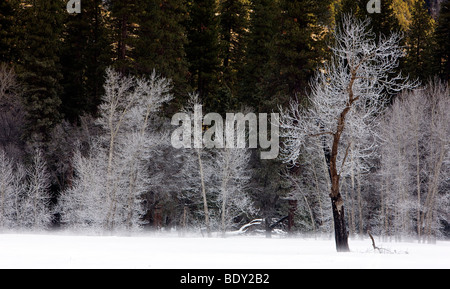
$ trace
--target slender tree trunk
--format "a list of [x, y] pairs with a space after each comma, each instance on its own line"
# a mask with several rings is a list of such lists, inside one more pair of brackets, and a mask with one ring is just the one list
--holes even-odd
[[267, 217], [265, 219], [265, 237], [267, 238], [271, 238], [271, 234], [272, 230], [270, 227], [270, 219], [271, 218]]
[[356, 225], [355, 206], [355, 191], [356, 193], [355, 184], [355, 178], [353, 169], [352, 167], [351, 178], [351, 194], [350, 198], [348, 198], [350, 201], [350, 212], [351, 210], [350, 217], [350, 225], [351, 223], [350, 229], [350, 233], [353, 237], [356, 232]]
[[350, 230], [351, 228], [350, 234], [353, 236], [356, 232], [356, 226], [355, 207], [354, 203], [355, 199], [355, 191], [356, 193], [355, 184], [355, 166], [354, 147], [354, 143], [353, 139], [351, 139], [350, 152], [351, 173], [350, 175], [351, 179], [351, 220], [350, 224], [351, 222]]
[[228, 169], [229, 170], [230, 151], [228, 148], [226, 151], [226, 160], [225, 173], [223, 174], [223, 178], [221, 187], [222, 193], [222, 214], [221, 218], [222, 224], [222, 230], [223, 236], [225, 236], [226, 226], [226, 204], [228, 195], [227, 188], [227, 187], [229, 175]]
[[384, 191], [387, 190], [387, 180], [386, 182], [383, 178], [381, 181], [385, 181], [385, 183], [384, 187], [382, 187], [380, 195], [381, 199], [381, 219], [383, 231], [382, 232], [384, 238], [386, 235], [386, 215], [385, 200]]
[[363, 221], [362, 206], [361, 187], [361, 173], [359, 169], [357, 171], [357, 176], [358, 180], [357, 189], [358, 207], [359, 215], [359, 233], [362, 238], [363, 232]]
[[0, 189], [0, 197], [1, 195], [0, 201], [1, 205], [0, 218], [0, 228], [3, 228], [4, 222], [5, 208], [5, 190], [6, 192], [5, 186], [3, 183]]
[[112, 221], [111, 217], [113, 214], [114, 204], [116, 200], [115, 193], [114, 195], [114, 190], [112, 190], [112, 167], [114, 152], [114, 144], [115, 140], [114, 129], [112, 123], [112, 118], [110, 117], [110, 139], [108, 158], [106, 191], [107, 197], [109, 198], [110, 204], [108, 212], [106, 218], [106, 228], [112, 230], [113, 228], [113, 219]]
[[208, 237], [210, 237], [211, 233], [210, 229], [209, 214], [208, 206], [206, 196], [206, 191], [205, 187], [204, 180], [203, 168], [201, 158], [200, 151], [198, 148], [197, 151], [199, 166], [201, 182], [202, 194], [204, 207], [205, 221], [207, 233]]
[[427, 234], [428, 241], [430, 241], [433, 233], [432, 226], [433, 216], [435, 208], [435, 197], [437, 193], [438, 187], [438, 182], [441, 169], [444, 160], [445, 152], [445, 144], [441, 141], [439, 156], [438, 160], [436, 160], [433, 170], [433, 177], [428, 190], [425, 206], [426, 208], [425, 216], [425, 220], [424, 225], [425, 223], [424, 233]]
[[320, 225], [321, 225], [324, 219], [324, 215], [322, 205], [322, 199], [320, 194], [318, 177], [317, 176], [316, 167], [317, 166], [313, 165], [313, 170], [315, 182], [315, 186], [317, 199], [319, 205], [320, 217]]
[[226, 202], [227, 200], [226, 191], [223, 192], [222, 208], [221, 207], [222, 211], [221, 222], [222, 232], [223, 236], [225, 236], [226, 228]]
[[421, 195], [420, 174], [420, 165], [419, 144], [419, 135], [418, 129], [419, 123], [417, 123], [415, 127], [415, 136], [416, 156], [416, 175], [417, 195], [417, 229], [418, 239], [420, 243], [421, 233], [421, 225], [420, 221], [421, 207]]

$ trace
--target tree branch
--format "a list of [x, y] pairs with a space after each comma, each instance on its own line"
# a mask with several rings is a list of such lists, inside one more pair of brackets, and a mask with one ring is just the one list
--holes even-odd
[[332, 136], [335, 134], [331, 132], [320, 132], [322, 133], [312, 134], [307, 135], [310, 137], [314, 137], [323, 135], [328, 134]]
[[349, 148], [350, 148], [351, 142], [349, 142], [347, 146], [344, 158], [341, 164], [341, 169], [340, 167], [339, 174], [338, 173], [339, 177], [341, 173], [347, 157], [348, 156]]

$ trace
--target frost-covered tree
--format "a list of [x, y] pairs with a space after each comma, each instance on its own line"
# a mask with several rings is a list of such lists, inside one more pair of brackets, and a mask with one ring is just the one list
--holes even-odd
[[187, 104], [180, 114], [175, 115], [172, 121], [172, 125], [182, 124], [172, 135], [172, 141], [177, 149], [177, 158], [182, 160], [180, 191], [179, 196], [189, 204], [198, 204], [198, 213], [204, 221], [202, 222], [208, 234], [216, 227], [224, 233], [237, 217], [254, 212], [251, 200], [247, 194], [246, 186], [251, 176], [251, 170], [248, 166], [250, 158], [250, 149], [236, 147], [239, 136], [246, 135], [235, 131], [235, 127], [242, 129], [241, 125], [235, 125], [238, 118], [236, 114], [227, 114], [225, 125], [222, 118], [218, 113], [209, 113], [203, 116], [202, 103], [197, 94], [191, 94]]
[[[182, 185], [184, 192], [187, 192], [190, 197], [186, 196], [190, 198], [196, 199], [197, 190], [201, 192], [201, 201], [203, 205], [203, 210], [204, 224], [206, 227], [207, 234], [210, 235], [211, 231], [210, 212], [207, 195], [208, 186], [210, 189], [211, 187], [209, 183], [212, 177], [212, 170], [210, 169], [212, 157], [211, 153], [204, 148], [202, 135], [198, 135], [198, 129], [203, 130], [202, 125], [203, 116], [202, 109], [203, 104], [198, 95], [195, 93], [190, 95], [186, 105], [182, 110], [186, 118], [182, 119], [183, 123], [183, 140], [188, 142], [183, 147], [185, 148], [180, 151], [185, 162], [183, 173], [185, 176], [185, 184]], [[194, 141], [194, 148], [190, 150], [192, 138]], [[194, 121], [190, 122], [192, 118]]]
[[283, 176], [288, 180], [291, 185], [291, 190], [289, 195], [289, 199], [296, 199], [298, 205], [296, 213], [300, 231], [307, 232], [313, 232], [315, 235], [320, 234], [327, 234], [332, 232], [332, 215], [331, 204], [329, 201], [329, 192], [331, 188], [331, 184], [325, 157], [322, 151], [322, 147], [319, 139], [311, 139], [308, 144], [302, 150], [301, 154], [302, 156], [297, 165], [283, 172]]
[[8, 156], [4, 151], [0, 149], [0, 229], [24, 229], [41, 230], [45, 229], [50, 225], [53, 215], [50, 205], [50, 176], [41, 150], [37, 149], [32, 157], [32, 162], [27, 168]]
[[216, 151], [215, 162], [212, 169], [216, 172], [217, 198], [219, 205], [221, 224], [221, 229], [224, 234], [232, 223], [235, 217], [237, 217], [241, 214], [251, 214], [254, 210], [250, 199], [246, 192], [246, 186], [251, 176], [251, 172], [248, 166], [250, 158], [250, 153], [248, 149], [242, 148], [224, 148]]
[[337, 28], [334, 34], [335, 43], [331, 49], [333, 53], [332, 59], [319, 69], [311, 83], [311, 93], [308, 99], [311, 106], [305, 109], [296, 101], [292, 102], [288, 108], [282, 111], [281, 126], [283, 130], [284, 144], [282, 149], [284, 160], [291, 163], [297, 163], [302, 149], [310, 138], [320, 138], [331, 181], [330, 196], [333, 214], [336, 246], [337, 251], [349, 251], [348, 242], [348, 234], [345, 215], [344, 202], [340, 189], [340, 184], [343, 170], [347, 162], [352, 141], [349, 135], [349, 124], [362, 125], [367, 134], [375, 131], [373, 124], [374, 117], [382, 111], [385, 91], [399, 91], [411, 85], [400, 75], [393, 76], [392, 72], [398, 67], [399, 58], [404, 54], [399, 44], [400, 36], [394, 32], [390, 37], [381, 36], [379, 42], [371, 31], [369, 19], [357, 20], [350, 16], [343, 16], [342, 26]]
[[101, 117], [97, 120], [103, 127], [106, 133], [105, 139], [109, 145], [106, 181], [106, 188], [109, 207], [106, 220], [106, 228], [113, 229], [116, 223], [122, 224], [124, 218], [127, 227], [131, 227], [133, 223], [138, 222], [139, 215], [143, 213], [142, 209], [138, 208], [140, 203], [139, 196], [144, 191], [147, 179], [142, 177], [138, 178], [138, 174], [145, 173], [144, 162], [149, 156], [146, 152], [153, 142], [159, 139], [158, 135], [149, 133], [148, 127], [152, 114], [160, 110], [161, 106], [173, 97], [169, 94], [170, 84], [165, 78], [158, 77], [155, 72], [147, 79], [135, 79], [131, 77], [125, 77], [114, 71], [108, 69], [103, 102], [99, 109]]
[[72, 182], [72, 186], [63, 192], [59, 198], [58, 203], [58, 210], [61, 215], [61, 223], [73, 229], [80, 229], [91, 228], [95, 230], [101, 229], [106, 222], [105, 218], [107, 215], [107, 207], [104, 202], [107, 198], [104, 188], [106, 176], [106, 154], [105, 150], [101, 148], [99, 143], [92, 141], [87, 155], [82, 155], [79, 148], [77, 149], [72, 160], [75, 178]]
[[450, 103], [448, 87], [438, 81], [429, 84], [427, 88], [417, 90], [404, 94], [396, 100], [387, 113], [382, 123], [380, 132], [381, 138], [381, 168], [380, 172], [382, 184], [381, 196], [380, 223], [379, 230], [381, 234], [398, 237], [416, 235], [420, 239], [439, 237], [442, 222], [448, 222], [448, 206], [449, 202], [448, 185], [449, 164], [449, 127], [448, 111], [450, 107]]
[[439, 236], [443, 221], [448, 224], [449, 220], [449, 211], [450, 199], [449, 188], [450, 162], [450, 113], [450, 90], [448, 86], [440, 82], [430, 85], [429, 92], [429, 96], [431, 99], [429, 123], [430, 127], [430, 142], [426, 147], [428, 157], [427, 164], [429, 169], [428, 174], [428, 182], [426, 192], [426, 198], [424, 198], [424, 211], [421, 217], [420, 222], [423, 227], [423, 234], [429, 241], [434, 239]]
[[47, 228], [52, 220], [53, 214], [52, 210], [50, 208], [50, 201], [51, 197], [50, 192], [50, 176], [48, 172], [47, 165], [44, 159], [42, 151], [36, 148], [31, 165], [26, 170], [26, 183], [21, 200], [20, 212], [21, 216], [19, 224], [22, 227], [30, 228], [40, 230]]
[[406, 224], [411, 220], [410, 215], [412, 212], [412, 199], [409, 194], [410, 190], [409, 177], [409, 169], [407, 161], [406, 153], [410, 147], [411, 143], [407, 142], [407, 137], [405, 133], [398, 133], [407, 131], [405, 120], [406, 111], [401, 109], [400, 101], [396, 101], [391, 107], [392, 111], [396, 111], [396, 113], [391, 113], [383, 119], [381, 127], [381, 135], [383, 142], [380, 150], [381, 154], [381, 166], [380, 173], [382, 178], [381, 203], [381, 217], [380, 222], [383, 226], [379, 233], [389, 236], [396, 235], [408, 235], [412, 227], [411, 224]]
[[0, 149], [0, 228], [7, 228], [14, 227], [18, 211], [18, 201], [19, 195], [18, 186], [22, 180], [18, 180], [16, 174], [13, 161], [7, 157], [5, 152]]
[[[73, 187], [64, 193], [64, 201], [61, 209], [64, 221], [74, 224], [81, 222], [81, 226], [100, 226], [100, 229], [114, 230], [120, 228], [135, 229], [140, 227], [145, 209], [143, 205], [143, 195], [156, 180], [154, 176], [150, 176], [147, 166], [152, 154], [152, 146], [164, 137], [151, 128], [151, 120], [164, 103], [168, 102], [172, 97], [170, 93], [170, 82], [164, 78], [160, 77], [154, 72], [146, 79], [140, 79], [124, 76], [112, 69], [108, 69], [103, 102], [99, 109], [100, 117], [96, 120], [103, 130], [103, 134], [97, 139], [93, 140], [91, 147], [90, 155], [86, 157], [78, 155], [75, 159], [76, 177]], [[89, 216], [76, 221], [78, 217], [69, 210], [72, 205], [80, 209], [79, 215]], [[102, 200], [99, 209], [89, 198]], [[98, 170], [95, 176], [90, 175]]]
[[183, 201], [183, 204], [194, 209], [194, 214], [196, 215], [195, 222], [198, 226], [205, 229], [207, 234], [210, 235], [213, 226], [211, 216], [212, 212], [210, 206], [211, 206], [210, 202], [212, 191], [212, 183], [214, 171], [210, 167], [214, 160], [212, 152], [202, 149], [178, 149], [176, 152], [178, 162], [181, 163], [181, 168], [179, 173], [181, 177], [178, 181], [179, 187], [178, 197]]

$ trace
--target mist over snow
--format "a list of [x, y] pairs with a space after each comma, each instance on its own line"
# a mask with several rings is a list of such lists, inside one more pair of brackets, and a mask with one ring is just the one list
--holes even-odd
[[266, 238], [259, 236], [238, 236], [205, 238], [198, 235], [189, 235], [185, 237], [179, 237], [175, 234], [152, 233], [138, 234], [131, 236], [77, 236], [66, 233], [52, 234], [18, 234], [6, 233], [0, 235], [0, 268], [128, 268], [157, 269], [256, 269], [351, 268], [450, 268], [450, 241], [438, 241], [434, 244], [420, 244], [416, 242], [383, 242], [375, 236], [376, 245], [386, 251], [382, 254], [372, 248], [371, 239], [349, 239], [351, 253], [336, 253], [333, 237], [320, 239], [296, 237], [280, 237]]

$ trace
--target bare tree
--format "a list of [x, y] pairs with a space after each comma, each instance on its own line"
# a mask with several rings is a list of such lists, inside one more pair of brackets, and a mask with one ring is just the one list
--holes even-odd
[[242, 213], [246, 214], [250, 214], [255, 211], [253, 208], [252, 203], [246, 192], [246, 186], [251, 176], [250, 171], [248, 166], [250, 157], [250, 152], [244, 148], [224, 148], [216, 151], [215, 162], [212, 169], [216, 172], [218, 189], [218, 193], [217, 198], [220, 206], [221, 222], [221, 229], [224, 234], [236, 216]]
[[50, 201], [51, 197], [50, 192], [50, 176], [48, 172], [46, 163], [43, 157], [43, 153], [40, 149], [36, 149], [33, 158], [32, 164], [27, 169], [27, 181], [25, 190], [21, 200], [21, 226], [39, 230], [47, 228], [49, 226], [53, 216], [53, 213], [50, 208]]
[[[207, 184], [211, 179], [211, 171], [208, 167], [211, 162], [204, 162], [204, 157], [210, 159], [210, 156], [203, 147], [203, 143], [202, 136], [195, 135], [196, 126], [202, 127], [202, 123], [203, 115], [201, 110], [202, 106], [202, 103], [198, 95], [194, 93], [189, 95], [188, 102], [182, 110], [188, 117], [188, 119], [183, 121], [190, 126], [187, 131], [185, 131], [190, 147], [191, 139], [192, 137], [196, 143], [200, 142], [200, 145], [194, 145], [194, 150], [186, 149], [182, 151], [187, 160], [184, 172], [188, 179], [192, 179], [193, 176], [199, 176], [193, 178], [194, 183], [187, 181], [184, 189], [187, 189], [187, 191], [200, 189], [202, 200], [206, 230], [209, 237], [211, 234], [211, 230], [210, 213], [207, 196]], [[200, 124], [194, 117], [195, 113], [200, 114]], [[195, 120], [191, 123], [190, 119]]]
[[[171, 99], [170, 90], [170, 82], [153, 72], [148, 79], [139, 79], [124, 76], [108, 68], [103, 102], [99, 109], [100, 115], [96, 122], [103, 128], [103, 134], [98, 138], [92, 140], [90, 153], [84, 157], [79, 153], [75, 153], [75, 163], [76, 179], [73, 186], [63, 194], [61, 211], [67, 223], [85, 226], [97, 226], [111, 231], [119, 228], [138, 229], [142, 223], [142, 217], [145, 212], [143, 195], [160, 176], [150, 176], [148, 166], [154, 147], [164, 136], [152, 129], [151, 121], [155, 114], [160, 110], [162, 105]], [[97, 204], [91, 204], [91, 197], [100, 201], [101, 208], [97, 208]], [[79, 209], [70, 211], [71, 206]]]
[[74, 172], [75, 176], [70, 187], [62, 192], [59, 198], [57, 211], [61, 214], [61, 223], [66, 226], [76, 230], [80, 229], [103, 230], [109, 206], [105, 202], [107, 198], [105, 187], [107, 156], [107, 152], [103, 149], [98, 141], [93, 140], [90, 145], [89, 151], [86, 155], [82, 155], [79, 148], [77, 148], [72, 159]]
[[[371, 32], [369, 20], [359, 20], [345, 15], [342, 26], [338, 28], [334, 35], [335, 43], [332, 49], [334, 57], [317, 72], [311, 83], [310, 107], [304, 110], [297, 101], [292, 102], [286, 111], [282, 111], [281, 124], [284, 140], [283, 156], [285, 161], [293, 163], [297, 162], [302, 148], [306, 145], [306, 140], [315, 137], [321, 139], [327, 162], [331, 183], [330, 197], [332, 204], [336, 246], [337, 251], [349, 251], [348, 242], [348, 234], [345, 221], [344, 201], [340, 192], [340, 183], [342, 172], [348, 158], [352, 138], [345, 137], [350, 122], [355, 122], [359, 126], [363, 126], [366, 132], [375, 133], [374, 124], [375, 117], [383, 110], [383, 98], [386, 91], [399, 91], [412, 86], [401, 75], [391, 76], [392, 72], [398, 65], [398, 60], [404, 54], [399, 46], [400, 35], [394, 33], [389, 37], [381, 37], [379, 42], [375, 42], [375, 35]], [[351, 117], [354, 113], [358, 117]]]
[[450, 105], [448, 87], [439, 81], [434, 81], [425, 88], [415, 90], [404, 94], [396, 100], [385, 116], [380, 129], [381, 141], [381, 172], [383, 187], [381, 198], [381, 218], [382, 226], [381, 233], [398, 238], [402, 236], [413, 236], [415, 233], [419, 240], [424, 239], [432, 240], [440, 234], [441, 221], [448, 222], [448, 185], [449, 163], [449, 125], [448, 112]]
[[18, 192], [14, 189], [16, 189], [15, 185], [18, 181], [15, 174], [13, 161], [9, 159], [4, 151], [0, 149], [0, 228], [6, 228], [14, 226], [14, 219], [17, 212], [16, 199]]
[[432, 240], [437, 237], [441, 224], [441, 220], [449, 221], [448, 207], [449, 203], [448, 181], [448, 177], [450, 173], [450, 117], [449, 113], [450, 107], [450, 91], [448, 86], [439, 81], [436, 81], [429, 86], [428, 93], [430, 100], [429, 122], [430, 137], [426, 153], [428, 157], [428, 183], [427, 194], [424, 203], [424, 211], [420, 219], [420, 223], [424, 228], [424, 234], [428, 239], [428, 241]]

